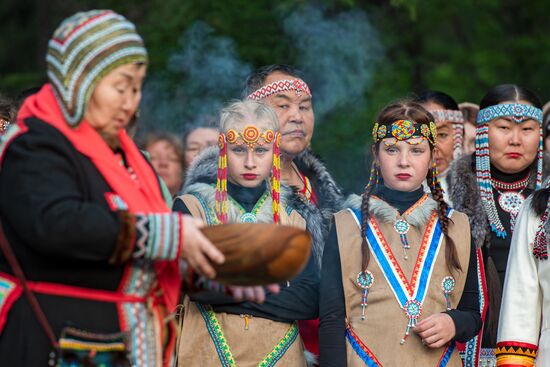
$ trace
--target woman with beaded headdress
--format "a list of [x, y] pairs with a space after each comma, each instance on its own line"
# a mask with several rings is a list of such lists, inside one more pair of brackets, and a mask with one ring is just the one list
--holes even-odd
[[437, 148], [435, 152], [435, 159], [445, 200], [448, 201], [446, 177], [450, 166], [453, 160], [462, 157], [462, 150], [464, 131], [464, 118], [456, 102], [452, 97], [445, 93], [437, 91], [425, 91], [419, 95], [415, 100], [430, 112], [435, 120], [438, 134], [437, 139]]
[[148, 60], [144, 44], [134, 25], [122, 16], [109, 10], [94, 10], [75, 14], [63, 21], [50, 40], [46, 59], [49, 82], [23, 102], [15, 123], [10, 126], [0, 149], [0, 214], [6, 241], [1, 236], [0, 277], [0, 358], [5, 366], [102, 365], [115, 366], [170, 366], [173, 362], [177, 327], [169, 313], [175, 311], [181, 287], [179, 260], [183, 256], [197, 271], [212, 277], [215, 273], [207, 258], [216, 263], [223, 262], [223, 256], [200, 232], [194, 219], [171, 211], [163, 199], [159, 182], [152, 167], [128, 136], [125, 129], [136, 114]]
[[512, 235], [514, 231], [517, 215], [525, 197], [541, 186], [541, 182], [547, 171], [543, 166], [542, 133], [542, 117], [541, 104], [537, 96], [525, 88], [510, 83], [494, 87], [485, 95], [480, 104], [480, 110], [477, 116], [476, 149], [475, 155], [464, 157], [454, 163], [448, 177], [449, 195], [456, 209], [465, 213], [469, 216], [473, 239], [477, 247], [482, 249], [486, 273], [486, 286], [487, 294], [482, 296], [488, 298], [488, 311], [484, 326], [480, 365], [492, 366], [496, 363], [494, 353], [502, 287], [504, 280]]
[[[455, 344], [472, 338], [481, 327], [481, 317], [479, 312], [477, 258], [470, 240], [468, 218], [463, 214], [453, 210], [444, 202], [434, 157], [437, 132], [432, 115], [417, 103], [405, 101], [387, 107], [380, 112], [373, 130], [373, 161], [370, 178], [362, 197], [349, 200], [349, 208], [336, 214], [324, 251], [320, 291], [320, 346], [322, 366], [462, 366]], [[430, 187], [431, 197], [423, 191], [423, 183], [426, 179]]]
[[257, 222], [278, 223], [306, 229], [312, 233], [314, 244], [311, 256], [304, 270], [297, 277], [284, 284], [274, 286], [279, 289], [278, 294], [266, 293], [262, 287], [223, 287], [211, 282], [205, 287], [201, 277], [195, 280], [206, 290], [191, 294], [185, 300], [181, 340], [178, 355], [180, 366], [254, 366], [258, 365], [305, 366], [306, 359], [296, 320], [310, 319], [318, 316], [318, 290], [322, 235], [322, 218], [310, 204], [304, 202], [299, 194], [280, 183], [280, 140], [279, 123], [275, 112], [266, 104], [250, 100], [234, 102], [220, 112], [220, 124], [219, 149], [209, 149], [197, 157], [188, 172], [182, 195], [176, 199], [173, 209], [203, 219], [209, 226], [224, 223]]

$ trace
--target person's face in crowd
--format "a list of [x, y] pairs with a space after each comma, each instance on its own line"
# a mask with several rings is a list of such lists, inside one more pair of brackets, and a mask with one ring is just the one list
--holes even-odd
[[[423, 138], [417, 138], [408, 140], [420, 143], [413, 146], [406, 141], [397, 141], [393, 138], [388, 138], [380, 141], [377, 156], [377, 162], [380, 168], [380, 173], [384, 181], [384, 185], [392, 189], [396, 190], [409, 192], [418, 189], [426, 178], [428, 171], [431, 166], [432, 156], [429, 144], [427, 140]], [[394, 144], [390, 143], [397, 142]]]
[[[288, 156], [293, 157], [304, 151], [309, 146], [314, 130], [314, 116], [311, 96], [304, 93], [297, 94], [295, 90], [290, 90], [277, 93], [266, 97], [263, 101], [271, 106], [276, 113], [279, 120], [282, 137], [281, 142], [281, 152]], [[274, 72], [265, 79], [264, 86], [279, 80], [292, 79], [296, 78], [280, 72]]]
[[120, 130], [126, 128], [137, 110], [141, 97], [141, 88], [146, 72], [146, 66], [143, 64], [126, 64], [118, 67], [110, 72], [98, 82], [91, 96], [85, 112], [85, 120], [110, 144], [117, 141], [118, 134]]
[[[442, 173], [445, 172], [453, 160], [453, 140], [454, 130], [451, 122], [447, 121], [435, 121], [436, 123], [437, 131], [436, 148], [434, 152], [438, 172]], [[432, 102], [426, 102], [421, 105], [429, 111], [446, 109], [442, 106]]]
[[163, 180], [166, 184], [171, 194], [173, 195], [177, 194], [183, 183], [183, 176], [182, 163], [173, 145], [168, 140], [158, 140], [146, 147], [146, 149], [150, 156], [151, 162], [156, 172]]
[[194, 130], [189, 134], [186, 140], [185, 145], [185, 162], [187, 167], [189, 167], [196, 156], [198, 156], [202, 150], [209, 147], [217, 144], [219, 134], [217, 129], [211, 128], [202, 128], [202, 127]]
[[475, 146], [476, 128], [473, 124], [466, 122], [464, 124], [463, 151], [463, 154], [468, 155], [473, 154], [475, 150]]
[[[530, 119], [519, 124], [513, 121], [512, 117], [500, 117], [490, 122], [488, 131], [489, 145], [489, 153], [491, 164], [501, 171], [509, 174], [520, 172], [527, 168], [536, 159], [539, 141], [539, 125], [537, 121]], [[525, 101], [520, 101], [519, 103], [530, 104]], [[515, 103], [513, 102], [502, 102], [505, 103]]]
[[[239, 145], [235, 143], [233, 144], [228, 144], [227, 155], [227, 159], [228, 179], [232, 182], [241, 186], [250, 188], [259, 186], [265, 179], [269, 178], [272, 170], [273, 160], [273, 143], [255, 144], [252, 149], [246, 144]], [[241, 132], [245, 125], [244, 123], [233, 128]], [[263, 143], [263, 138], [258, 140]]]

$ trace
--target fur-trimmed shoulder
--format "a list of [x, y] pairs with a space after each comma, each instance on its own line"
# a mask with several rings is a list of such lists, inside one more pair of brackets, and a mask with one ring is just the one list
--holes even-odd
[[216, 182], [218, 163], [218, 153], [219, 149], [216, 147], [211, 147], [204, 150], [200, 155], [196, 157], [191, 165], [187, 170], [184, 184], [182, 189], [182, 193], [186, 191], [186, 187], [199, 182], [212, 184]]
[[[320, 267], [323, 251], [325, 234], [329, 231], [319, 209], [310, 204], [305, 202], [293, 189], [286, 185], [281, 184], [281, 203], [287, 212], [294, 210], [305, 220], [307, 229], [311, 234], [313, 238], [313, 253], [318, 264]], [[194, 161], [187, 173], [186, 180], [180, 195], [193, 192], [205, 194], [213, 200], [215, 190], [211, 185], [216, 183], [217, 175], [218, 147], [212, 147], [202, 152]]]
[[326, 221], [330, 223], [333, 214], [343, 208], [344, 198], [342, 191], [326, 168], [323, 162], [311, 150], [306, 150], [300, 154], [293, 160], [300, 172], [307, 176], [311, 182], [318, 201], [318, 206], [322, 213]]

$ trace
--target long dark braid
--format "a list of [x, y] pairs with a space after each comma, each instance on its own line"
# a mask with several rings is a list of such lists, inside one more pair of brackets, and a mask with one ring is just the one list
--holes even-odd
[[449, 223], [453, 221], [447, 216], [448, 206], [444, 199], [443, 192], [439, 180], [434, 177], [434, 169], [430, 169], [428, 172], [427, 178], [432, 197], [438, 204], [437, 215], [446, 240], [445, 253], [446, 264], [449, 271], [458, 270], [463, 271], [459, 261], [456, 246], [453, 240], [448, 234]]
[[369, 218], [369, 203], [370, 197], [375, 188], [379, 181], [377, 164], [374, 161], [372, 164], [370, 177], [368, 183], [362, 196], [361, 209], [361, 233], [362, 241], [361, 245], [362, 263], [362, 269], [363, 271], [367, 269], [370, 259], [370, 253], [367, 242], [366, 237], [366, 232], [368, 224]]

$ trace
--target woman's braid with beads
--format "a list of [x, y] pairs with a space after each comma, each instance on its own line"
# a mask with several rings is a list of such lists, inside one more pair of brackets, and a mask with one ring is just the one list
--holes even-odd
[[449, 271], [456, 270], [462, 270], [459, 260], [455, 244], [451, 237], [448, 234], [449, 223], [452, 221], [447, 215], [448, 206], [444, 199], [443, 192], [439, 179], [437, 177], [437, 168], [433, 168], [428, 171], [428, 175], [427, 179], [430, 184], [430, 190], [433, 198], [438, 204], [437, 215], [444, 234], [446, 242], [445, 251], [445, 257], [447, 266]]

